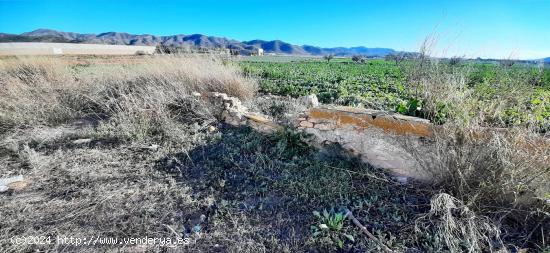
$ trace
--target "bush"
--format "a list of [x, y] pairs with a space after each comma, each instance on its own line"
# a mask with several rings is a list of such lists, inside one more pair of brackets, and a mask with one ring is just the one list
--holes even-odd
[[[508, 232], [507, 241], [512, 241], [525, 247], [537, 247], [550, 238], [542, 232], [550, 229], [547, 224], [550, 217], [550, 206], [548, 200], [550, 173], [547, 159], [550, 155], [549, 142], [539, 133], [544, 130], [545, 122], [540, 115], [545, 99], [528, 83], [529, 69], [493, 67], [480, 67], [475, 71], [483, 71], [483, 77], [470, 85], [468, 81], [472, 71], [469, 66], [449, 66], [429, 57], [429, 47], [425, 46], [416, 60], [404, 69], [407, 80], [405, 87], [409, 94], [421, 102], [423, 116], [437, 123], [445, 123], [445, 125], [437, 127], [433, 143], [434, 157], [428, 160], [429, 154], [411, 148], [424, 164], [425, 169], [436, 175], [437, 189], [450, 194], [463, 202], [466, 207], [482, 216], [488, 216], [498, 225], [498, 229]], [[492, 127], [514, 127], [502, 131]], [[410, 112], [410, 108], [405, 104], [401, 110]]]
[[499, 229], [494, 225], [492, 221], [483, 216], [478, 216], [459, 200], [445, 193], [433, 195], [431, 200], [430, 211], [426, 214], [420, 216], [415, 222], [415, 233], [418, 237], [417, 240], [422, 246], [430, 251], [437, 252], [448, 250], [451, 252], [492, 252], [503, 247]]
[[531, 247], [542, 244], [542, 240], [548, 241], [549, 236], [541, 233], [550, 229], [546, 222], [550, 217], [550, 207], [548, 200], [550, 189], [550, 172], [545, 159], [550, 156], [549, 142], [538, 135], [522, 128], [514, 129], [503, 132], [472, 126], [458, 126], [451, 123], [447, 123], [436, 131], [432, 157], [424, 152], [417, 151], [416, 155], [423, 164], [424, 169], [435, 175], [436, 189], [446, 192], [462, 201], [468, 208], [482, 216], [487, 216], [497, 223], [500, 230], [507, 232], [508, 236], [507, 240], [517, 243], [527, 244]]
[[505, 59], [500, 61], [500, 65], [504, 67], [512, 67], [516, 62], [515, 60], [509, 59]]
[[355, 56], [351, 56], [353, 57], [351, 58], [353, 62], [358, 63], [365, 63], [366, 61], [366, 60], [363, 56], [359, 55], [353, 55]]

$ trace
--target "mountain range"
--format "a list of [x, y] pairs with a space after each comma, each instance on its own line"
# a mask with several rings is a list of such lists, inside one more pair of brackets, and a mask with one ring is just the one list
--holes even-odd
[[338, 56], [342, 56], [361, 55], [375, 57], [381, 57], [397, 52], [393, 49], [387, 48], [347, 47], [324, 48], [315, 46], [305, 45], [301, 46], [292, 44], [278, 40], [267, 41], [263, 40], [239, 41], [222, 37], [208, 36], [202, 34], [159, 36], [146, 34], [138, 35], [126, 33], [114, 32], [109, 32], [97, 34], [84, 34], [72, 32], [65, 32], [48, 29], [38, 29], [33, 31], [20, 34], [14, 34], [0, 33], [0, 42], [46, 42], [69, 43], [102, 44], [125, 45], [140, 45], [155, 46], [160, 44], [170, 46], [187, 46], [201, 48], [229, 48], [242, 51], [251, 51], [260, 48], [266, 53], [297, 55], [313, 55], [318, 56], [331, 54]]

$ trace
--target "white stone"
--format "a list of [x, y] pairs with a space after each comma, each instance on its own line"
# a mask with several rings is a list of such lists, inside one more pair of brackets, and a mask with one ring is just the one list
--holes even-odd
[[153, 144], [149, 146], [148, 145], [147, 149], [155, 151], [158, 150], [159, 146], [160, 145], [154, 144]]
[[299, 100], [303, 103], [308, 106], [315, 107], [319, 106], [319, 102], [317, 96], [314, 94], [310, 94], [312, 95], [304, 96], [300, 97]]
[[19, 175], [17, 176], [5, 178], [0, 178], [0, 192], [4, 192], [8, 190], [9, 190], [9, 185], [15, 183], [24, 181], [24, 179], [22, 175]]
[[24, 181], [24, 179], [22, 175], [17, 175], [19, 176], [15, 176], [6, 178], [0, 178], [0, 185], [6, 185], [6, 186], [10, 184], [15, 182]]
[[8, 189], [9, 191], [9, 187], [5, 185], [0, 185], [0, 193], [3, 192], [7, 191]]
[[93, 140], [91, 139], [76, 139], [78, 140], [74, 140], [72, 143], [77, 145], [82, 144], [90, 143]]

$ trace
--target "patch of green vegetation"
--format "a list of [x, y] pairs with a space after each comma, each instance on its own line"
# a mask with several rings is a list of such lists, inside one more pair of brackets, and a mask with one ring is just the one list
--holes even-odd
[[[439, 124], [444, 123], [460, 114], [460, 109], [471, 100], [475, 100], [475, 104], [468, 113], [474, 115], [480, 111], [487, 111], [486, 124], [499, 127], [518, 126], [532, 126], [544, 132], [549, 130], [548, 104], [550, 103], [550, 69], [539, 66], [520, 64], [509, 67], [494, 64], [470, 62], [466, 64], [450, 65], [446, 63], [426, 64], [422, 67], [434, 67], [433, 73], [440, 75], [435, 83], [445, 85], [446, 80], [454, 79], [464, 83], [463, 87], [453, 87], [457, 93], [468, 95], [468, 101], [454, 101], [448, 100], [426, 101], [426, 96], [435, 96], [441, 87], [432, 90], [421, 85], [424, 80], [415, 80], [414, 77], [433, 78], [423, 69], [419, 69], [412, 60], [399, 63], [377, 59], [369, 60], [365, 63], [355, 63], [347, 59], [335, 59], [329, 62], [317, 60], [286, 62], [269, 62], [243, 61], [239, 63], [246, 74], [259, 77], [260, 91], [267, 93], [295, 97], [312, 94], [316, 94], [321, 102], [353, 106], [362, 106], [370, 108], [397, 112], [403, 114], [427, 118]], [[435, 103], [426, 109], [428, 102]]]
[[345, 212], [335, 212], [333, 208], [329, 213], [325, 208], [322, 213], [317, 211], [312, 212], [316, 218], [318, 222], [311, 226], [312, 234], [315, 239], [321, 243], [325, 243], [329, 245], [335, 244], [340, 249], [344, 248], [344, 244], [347, 240], [351, 243], [355, 242], [353, 235], [345, 233], [343, 230], [346, 217]]
[[398, 67], [391, 63], [380, 60], [370, 61], [366, 64], [355, 64], [348, 61], [338, 61], [334, 60], [329, 63], [323, 62], [304, 62], [282, 63], [264, 62], [260, 63], [254, 62], [245, 62], [241, 63], [246, 74], [260, 76], [260, 89], [265, 92], [280, 95], [302, 96], [316, 93], [322, 103], [336, 103], [350, 105], [355, 105], [360, 103], [381, 108], [394, 108], [406, 97], [403, 93], [403, 79]]

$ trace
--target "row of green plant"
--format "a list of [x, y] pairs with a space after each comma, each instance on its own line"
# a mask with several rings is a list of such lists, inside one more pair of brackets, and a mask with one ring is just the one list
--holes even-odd
[[[448, 99], [438, 99], [438, 101], [427, 101], [426, 94], [440, 91], [421, 87], [423, 80], [418, 79], [428, 77], [427, 69], [436, 68], [431, 71], [438, 74], [438, 83], [447, 83], [447, 79], [456, 79], [457, 84], [454, 91], [468, 98], [470, 111], [465, 114], [474, 114], [478, 111], [483, 111], [486, 115], [486, 124], [501, 127], [524, 125], [533, 126], [544, 132], [550, 128], [549, 120], [550, 108], [550, 69], [540, 66], [518, 64], [508, 67], [496, 64], [465, 62], [454, 64], [443, 61], [439, 62], [427, 61], [420, 63], [414, 60], [397, 62], [376, 59], [361, 63], [345, 60], [327, 62], [319, 61], [271, 62], [239, 62], [245, 73], [259, 78], [260, 90], [266, 93], [294, 97], [312, 94], [316, 94], [322, 103], [330, 103], [393, 111], [403, 114], [427, 118], [437, 123], [444, 123], [449, 119], [465, 112], [458, 112], [457, 108], [464, 107], [463, 101], [452, 101]], [[428, 102], [433, 104], [428, 106]]]

